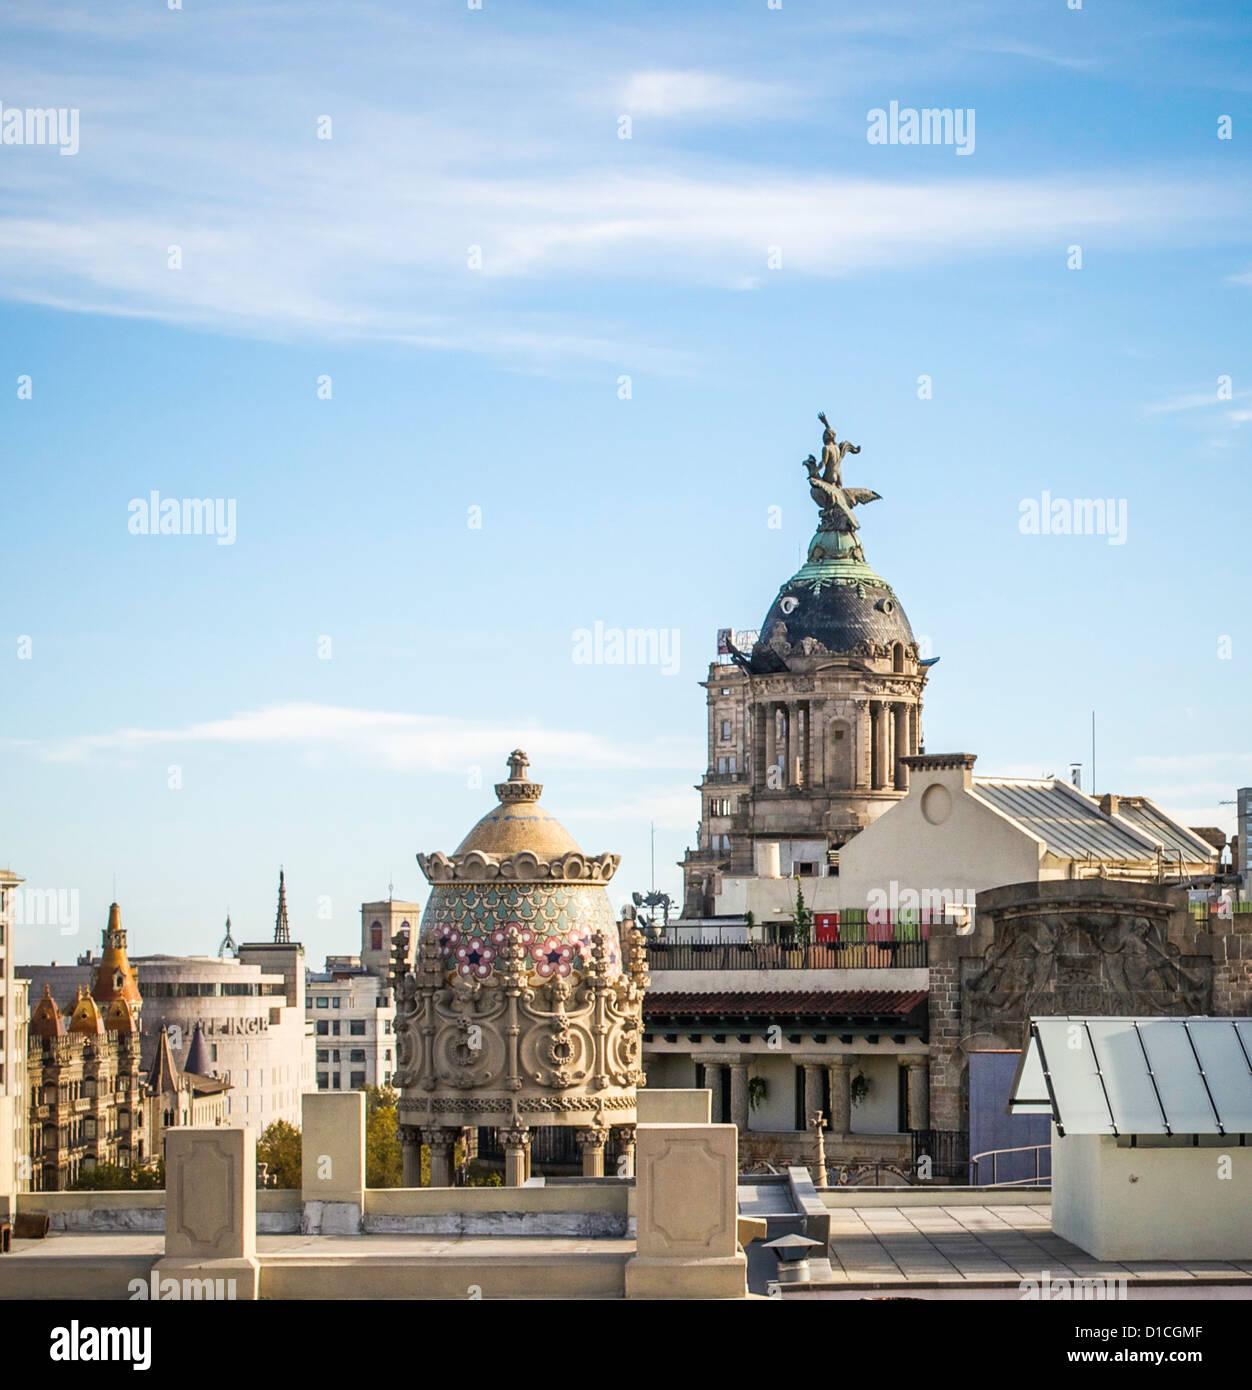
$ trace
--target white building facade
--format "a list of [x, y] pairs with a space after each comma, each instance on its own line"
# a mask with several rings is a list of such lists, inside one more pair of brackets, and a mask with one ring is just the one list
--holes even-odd
[[393, 1030], [395, 1000], [390, 976], [393, 948], [397, 940], [405, 940], [405, 960], [410, 960], [421, 909], [419, 904], [390, 899], [361, 905], [361, 949], [359, 955], [327, 957], [324, 972], [309, 972], [307, 979], [307, 1017], [313, 1030], [316, 1053], [316, 1087], [320, 1090], [349, 1090], [390, 1085], [396, 1066], [396, 1045]]

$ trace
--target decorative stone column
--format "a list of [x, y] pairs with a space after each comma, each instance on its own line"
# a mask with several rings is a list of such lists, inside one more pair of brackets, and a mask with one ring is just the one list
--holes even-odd
[[707, 1060], [696, 1058], [704, 1064], [705, 1087], [710, 1091], [710, 1108], [713, 1123], [722, 1123], [721, 1118], [724, 1112], [724, 1068], [721, 1060]]
[[448, 1187], [452, 1185], [452, 1154], [456, 1131], [442, 1126], [424, 1127], [421, 1132], [423, 1141], [430, 1153], [430, 1187]]
[[832, 1134], [839, 1137], [846, 1136], [851, 1131], [851, 1104], [850, 1087], [852, 1058], [832, 1058], [828, 1063], [830, 1087], [830, 1114], [829, 1127]]
[[922, 1057], [908, 1057], [904, 1063], [907, 1068], [907, 1112], [908, 1126], [911, 1131], [930, 1130], [929, 1078], [929, 1059]]
[[853, 783], [857, 790], [868, 790], [872, 780], [872, 750], [873, 746], [872, 723], [869, 700], [859, 699], [854, 702], [856, 712], [854, 721], [855, 737], [853, 760]]
[[770, 769], [777, 767], [777, 741], [778, 723], [777, 708], [773, 702], [769, 701], [764, 705], [765, 715], [765, 756], [766, 764], [764, 784], [768, 789]]
[[416, 1126], [402, 1125], [398, 1127], [401, 1146], [402, 1166], [402, 1187], [413, 1188], [421, 1186], [421, 1163], [420, 1159], [421, 1143], [420, 1129]]
[[903, 702], [897, 702], [894, 706], [895, 740], [894, 783], [897, 790], [908, 791], [908, 769], [902, 761], [911, 751], [909, 744], [909, 706]]
[[612, 1127], [613, 1142], [616, 1156], [616, 1164], [613, 1176], [621, 1178], [631, 1178], [635, 1176], [636, 1125], [621, 1125]]
[[872, 790], [879, 790], [887, 788], [889, 779], [889, 740], [888, 707], [886, 703], [881, 701], [875, 701], [870, 703], [873, 722], [873, 753]]
[[516, 1123], [501, 1127], [500, 1132], [501, 1143], [505, 1153], [505, 1185], [511, 1187], [521, 1187], [529, 1176], [531, 1132], [526, 1124]]
[[743, 1136], [747, 1134], [749, 1126], [748, 1065], [746, 1060], [739, 1058], [730, 1063], [731, 1082], [731, 1120]]
[[582, 1176], [587, 1177], [601, 1177], [605, 1175], [604, 1165], [605, 1147], [608, 1137], [608, 1127], [602, 1123], [577, 1129], [576, 1133], [582, 1156]]
[[828, 724], [827, 709], [827, 702], [823, 700], [810, 700], [808, 704], [808, 744], [810, 784], [814, 786], [824, 786], [827, 780], [826, 761], [826, 732]]

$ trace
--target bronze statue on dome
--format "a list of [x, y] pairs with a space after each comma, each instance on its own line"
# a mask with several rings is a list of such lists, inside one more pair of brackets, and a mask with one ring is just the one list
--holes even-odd
[[861, 448], [847, 441], [838, 442], [835, 431], [824, 412], [819, 412], [818, 418], [824, 426], [822, 463], [811, 454], [803, 461], [808, 473], [811, 497], [821, 510], [820, 530], [853, 533], [860, 527], [852, 512], [853, 507], [880, 499], [880, 495], [868, 489], [843, 487], [841, 467], [843, 459], [848, 453], [857, 454]]

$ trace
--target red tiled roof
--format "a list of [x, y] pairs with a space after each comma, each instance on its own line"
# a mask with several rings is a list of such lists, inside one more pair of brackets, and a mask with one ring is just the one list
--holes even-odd
[[795, 1016], [832, 1015], [842, 1017], [906, 1017], [926, 1003], [927, 991], [871, 991], [743, 992], [722, 991], [718, 992], [649, 992], [644, 999], [644, 1019], [671, 1016], [715, 1016], [733, 1018], [749, 1016]]

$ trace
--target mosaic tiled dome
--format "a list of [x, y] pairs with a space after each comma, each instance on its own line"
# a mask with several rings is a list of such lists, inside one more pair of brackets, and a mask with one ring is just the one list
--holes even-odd
[[[588, 856], [538, 804], [542, 788], [526, 778], [527, 757], [518, 750], [509, 758], [510, 778], [496, 786], [498, 805], [479, 821], [454, 854], [417, 855], [431, 886], [412, 967], [399, 963], [396, 979], [397, 1085], [402, 1126], [419, 1126], [437, 1150], [456, 1127], [491, 1125], [500, 1127], [506, 1152], [520, 1153], [532, 1126], [576, 1127], [600, 1164], [609, 1128], [634, 1124], [636, 1087], [641, 1084], [642, 998], [648, 984], [643, 936], [633, 928], [625, 935], [626, 958], [606, 888], [619, 863], [617, 855]], [[521, 1180], [515, 1163], [510, 1180]]]
[[613, 911], [605, 887], [618, 865], [618, 855], [588, 857], [564, 828], [538, 804], [542, 786], [525, 778], [526, 758], [519, 751], [510, 759], [511, 779], [496, 785], [498, 805], [478, 822], [451, 857], [437, 853], [417, 858], [432, 887], [419, 931], [419, 944], [433, 938], [449, 974], [487, 981], [496, 970], [511, 926], [516, 926], [527, 969], [538, 980], [581, 975], [589, 964], [595, 932], [603, 933], [607, 978], [621, 974], [621, 953]]

